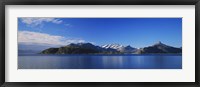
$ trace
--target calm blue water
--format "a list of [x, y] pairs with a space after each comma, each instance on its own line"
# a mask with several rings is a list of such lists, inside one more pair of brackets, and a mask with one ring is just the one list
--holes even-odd
[[19, 55], [18, 60], [18, 69], [182, 69], [182, 56], [180, 55], [40, 55], [36, 54], [38, 55]]

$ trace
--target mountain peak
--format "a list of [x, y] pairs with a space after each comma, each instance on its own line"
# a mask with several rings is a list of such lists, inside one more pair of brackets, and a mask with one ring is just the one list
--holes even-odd
[[68, 45], [80, 45], [78, 46], [83, 45], [93, 45], [90, 43], [71, 43]]
[[157, 44], [162, 44], [162, 42], [160, 41], [158, 41]]
[[181, 53], [182, 51], [182, 49], [173, 47], [171, 46], [167, 46], [169, 45], [163, 44], [160, 40], [159, 42], [153, 45], [148, 47], [144, 47], [144, 48], [139, 50], [138, 53]]
[[107, 49], [108, 48], [118, 49], [125, 46], [118, 44], [105, 44], [107, 45], [102, 45], [102, 47]]
[[57, 48], [49, 48], [42, 51], [41, 54], [122, 54], [120, 53], [124, 54], [141, 53], [182, 53], [182, 49], [181, 48], [177, 48], [169, 46], [164, 44], [159, 41], [159, 42], [152, 46], [150, 46], [139, 49], [134, 48], [129, 45], [128, 46], [124, 46], [119, 44], [110, 44], [104, 45], [100, 47], [101, 46], [96, 46], [90, 43], [72, 43], [66, 46]]
[[165, 44], [164, 44], [160, 41], [158, 41], [155, 45], [154, 43], [154, 47], [156, 45], [164, 45], [165, 46]]

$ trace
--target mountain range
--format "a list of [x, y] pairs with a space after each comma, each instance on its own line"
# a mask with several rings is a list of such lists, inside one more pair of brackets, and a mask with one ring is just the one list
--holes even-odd
[[80, 43], [74, 44], [74, 43], [64, 46], [56, 48], [49, 48], [44, 50], [39, 54], [157, 54], [161, 53], [176, 54], [181, 54], [182, 52], [182, 48], [178, 48], [167, 45], [160, 42], [159, 42], [155, 44], [154, 45], [138, 49], [130, 46], [131, 45], [125, 46], [118, 44], [110, 44], [99, 46], [94, 45], [90, 43]]
[[166, 45], [160, 42], [157, 43], [151, 46], [145, 47], [140, 49], [139, 48], [137, 52], [138, 54], [153, 53], [182, 53], [182, 48], [178, 48]]
[[129, 45], [128, 46], [124, 46], [119, 44], [109, 44], [101, 46], [102, 48], [107, 49], [113, 49], [118, 51], [122, 53], [135, 53], [137, 50], [137, 48], [134, 48]]

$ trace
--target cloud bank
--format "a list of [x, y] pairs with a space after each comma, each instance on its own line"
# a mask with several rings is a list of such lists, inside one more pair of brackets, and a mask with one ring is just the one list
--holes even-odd
[[18, 34], [18, 43], [25, 44], [35, 44], [46, 45], [50, 45], [59, 46], [66, 45], [72, 43], [84, 43], [85, 41], [81, 39], [71, 39], [60, 36], [57, 36], [48, 34], [35, 32], [25, 31], [19, 31]]
[[26, 25], [34, 27], [35, 26], [39, 26], [46, 22], [57, 24], [61, 24], [63, 21], [57, 18], [44, 18], [30, 17], [23, 17], [25, 18], [21, 18], [19, 19], [23, 22], [21, 23], [25, 23]]

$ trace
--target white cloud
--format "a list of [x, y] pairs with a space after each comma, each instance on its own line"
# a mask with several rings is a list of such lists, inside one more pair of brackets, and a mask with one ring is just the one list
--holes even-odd
[[45, 22], [50, 22], [56, 24], [61, 24], [63, 21], [57, 18], [44, 18], [30, 17], [24, 17], [19, 19], [24, 23], [29, 26], [35, 27], [36, 26], [40, 26]]
[[18, 34], [18, 41], [19, 43], [28, 44], [33, 44], [48, 45], [46, 44], [51, 45], [66, 45], [72, 43], [84, 43], [85, 41], [81, 39], [71, 39], [60, 36], [57, 36], [48, 34], [35, 32], [25, 31], [19, 31]]

